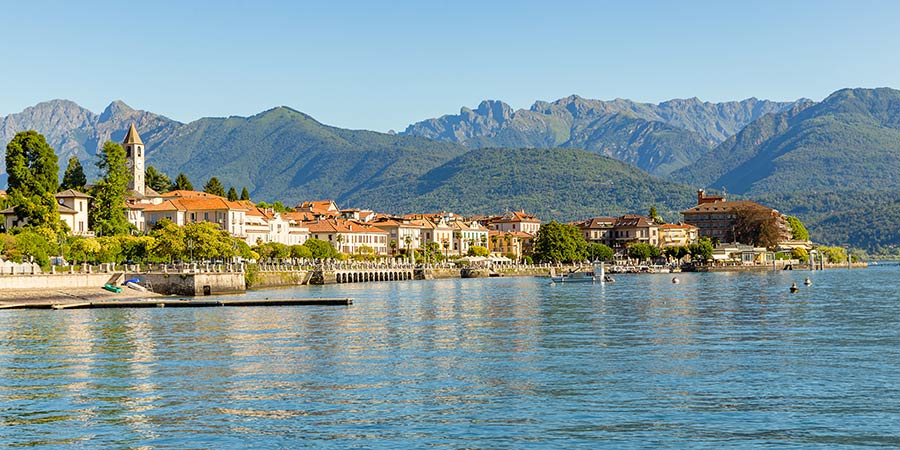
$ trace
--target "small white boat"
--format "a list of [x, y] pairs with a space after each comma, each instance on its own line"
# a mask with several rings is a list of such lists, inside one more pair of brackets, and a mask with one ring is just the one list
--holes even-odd
[[552, 282], [557, 283], [589, 282], [605, 281], [605, 276], [603, 263], [593, 265], [592, 270], [579, 270], [551, 276]]
[[126, 282], [126, 287], [135, 290], [142, 292], [146, 292], [147, 288], [138, 284], [134, 282]]

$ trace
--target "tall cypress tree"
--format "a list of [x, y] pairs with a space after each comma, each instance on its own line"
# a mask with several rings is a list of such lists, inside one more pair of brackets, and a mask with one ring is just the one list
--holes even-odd
[[230, 187], [227, 193], [227, 199], [230, 201], [234, 201], [238, 200], [238, 195], [234, 187], [232, 187], [234, 186]]
[[60, 219], [55, 196], [58, 190], [58, 159], [53, 149], [48, 145], [44, 136], [32, 130], [18, 133], [7, 146], [6, 161], [6, 168], [8, 175], [8, 193], [9, 203], [15, 207], [15, 213], [19, 219], [27, 220], [28, 224], [35, 227], [45, 227], [54, 230], [59, 230]]
[[250, 200], [250, 196], [248, 191], [246, 187], [243, 187], [242, 190], [240, 197], [240, 200]]
[[92, 191], [93, 200], [90, 205], [89, 214], [90, 226], [94, 231], [103, 236], [127, 234], [132, 228], [125, 215], [125, 194], [131, 177], [126, 164], [125, 150], [117, 143], [107, 141], [103, 146], [97, 165], [103, 175], [102, 179], [97, 182]]
[[59, 189], [62, 190], [72, 189], [78, 191], [83, 191], [87, 182], [81, 163], [77, 156], [73, 156], [68, 161], [68, 165], [64, 174], [62, 182]]
[[181, 173], [180, 172], [172, 186], [172, 190], [187, 190], [192, 191], [194, 190], [193, 186], [185, 174]]
[[204, 192], [222, 197], [225, 197], [226, 194], [223, 186], [217, 177], [211, 177], [210, 179], [204, 187]]
[[145, 170], [145, 175], [146, 185], [158, 193], [167, 193], [171, 186], [171, 181], [169, 177], [163, 173], [157, 170], [154, 166], [150, 165]]

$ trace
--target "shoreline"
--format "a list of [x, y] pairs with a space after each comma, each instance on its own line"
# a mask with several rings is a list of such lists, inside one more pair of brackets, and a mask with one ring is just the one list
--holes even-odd
[[114, 293], [101, 288], [42, 289], [30, 289], [0, 290], [0, 309], [7, 305], [46, 303], [61, 304], [70, 304], [88, 302], [102, 302], [126, 300], [134, 300], [164, 297], [164, 295], [151, 292], [143, 292], [123, 287], [122, 293]]

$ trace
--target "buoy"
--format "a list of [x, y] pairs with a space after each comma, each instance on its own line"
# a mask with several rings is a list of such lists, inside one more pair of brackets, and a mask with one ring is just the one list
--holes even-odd
[[792, 284], [790, 288], [790, 292], [794, 293], [799, 291], [799, 289], [796, 284], [797, 283], [792, 283]]
[[673, 277], [672, 282], [674, 284], [679, 284], [680, 282], [681, 281], [677, 278], [679, 277]]
[[809, 277], [806, 277], [804, 283], [804, 284], [808, 286], [812, 285], [812, 283]]

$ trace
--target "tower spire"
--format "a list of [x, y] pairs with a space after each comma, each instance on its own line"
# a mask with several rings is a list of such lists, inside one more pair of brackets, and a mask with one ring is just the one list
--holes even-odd
[[131, 144], [137, 144], [144, 145], [135, 127], [134, 123], [131, 123], [130, 127], [123, 142], [123, 146]]
[[131, 173], [131, 179], [128, 188], [136, 192], [142, 196], [145, 194], [144, 166], [144, 145], [136, 129], [134, 123], [132, 123], [122, 144], [126, 153], [126, 163]]

